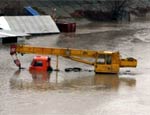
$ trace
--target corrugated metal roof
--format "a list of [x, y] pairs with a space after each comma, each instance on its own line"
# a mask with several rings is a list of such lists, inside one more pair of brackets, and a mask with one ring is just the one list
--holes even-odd
[[2, 22], [1, 20], [4, 20], [5, 19], [8, 24], [11, 31], [18, 32], [26, 33], [31, 34], [39, 34], [46, 33], [44, 34], [49, 33], [59, 33], [59, 30], [56, 25], [52, 18], [49, 16], [3, 16], [5, 17], [0, 17], [0, 23], [0, 27], [3, 28], [5, 27], [1, 27], [4, 25], [2, 24], [1, 23]]
[[15, 32], [4, 30], [0, 30], [0, 38], [14, 37], [18, 37], [29, 36], [29, 34], [21, 33]]

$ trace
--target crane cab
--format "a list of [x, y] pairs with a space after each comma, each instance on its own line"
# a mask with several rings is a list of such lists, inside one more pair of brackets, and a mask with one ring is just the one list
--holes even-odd
[[95, 72], [98, 73], [118, 73], [119, 71], [120, 66], [119, 65], [119, 52], [109, 52], [103, 51], [105, 52], [99, 52], [98, 55], [95, 65]]
[[96, 62], [94, 66], [95, 66], [95, 72], [98, 73], [118, 73], [121, 66], [122, 67], [136, 67], [137, 65], [137, 60], [133, 58], [120, 59], [120, 55], [119, 52], [109, 52], [105, 51], [103, 52], [99, 52], [98, 55]]
[[46, 71], [52, 71], [51, 62], [51, 58], [47, 56], [35, 56], [33, 59], [31, 64], [29, 68], [29, 71], [39, 71], [37, 72]]

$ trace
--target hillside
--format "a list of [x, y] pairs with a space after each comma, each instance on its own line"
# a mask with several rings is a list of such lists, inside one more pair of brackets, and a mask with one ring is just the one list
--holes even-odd
[[[115, 20], [125, 18], [129, 18], [128, 14], [131, 13], [134, 15], [139, 16], [146, 16], [146, 13], [150, 11], [150, 1], [148, 0], [103, 0], [104, 1], [98, 0], [33, 0], [21, 0], [23, 1], [17, 0], [1, 0], [0, 9], [1, 16], [2, 15], [25, 15], [23, 9], [23, 8], [27, 6], [31, 6], [37, 10], [41, 15], [47, 14], [54, 15], [58, 18], [56, 19], [69, 18], [86, 18], [100, 20], [107, 20], [105, 19]], [[17, 3], [17, 7], [16, 5]]]

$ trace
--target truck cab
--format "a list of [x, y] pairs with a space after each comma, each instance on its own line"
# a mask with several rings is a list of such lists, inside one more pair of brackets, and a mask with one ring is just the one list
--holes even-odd
[[40, 72], [45, 71], [52, 71], [51, 62], [51, 58], [47, 56], [35, 56], [32, 61], [31, 65], [30, 65], [29, 69], [30, 73], [32, 71], [36, 71]]

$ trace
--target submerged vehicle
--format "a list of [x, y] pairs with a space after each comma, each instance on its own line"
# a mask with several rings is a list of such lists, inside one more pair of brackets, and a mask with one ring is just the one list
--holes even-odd
[[[44, 55], [54, 55], [57, 57], [56, 66], [56, 70], [58, 70], [58, 57], [61, 56], [68, 59], [83, 63], [90, 65], [92, 65], [94, 68], [95, 73], [118, 73], [120, 68], [127, 67], [136, 67], [137, 65], [137, 60], [131, 57], [129, 58], [122, 59], [119, 52], [105, 51], [100, 51], [81, 49], [62, 48], [61, 48], [39, 47], [24, 45], [12, 45], [10, 48], [10, 53], [12, 56], [17, 56], [17, 53], [24, 54], [40, 54], [45, 56], [35, 56], [29, 69], [29, 70], [46, 71], [52, 70], [51, 64], [50, 63], [51, 59], [47, 56]], [[18, 58], [16, 57], [16, 59], [14, 59], [15, 64], [20, 68], [21, 68], [21, 63], [20, 63]], [[90, 61], [88, 60], [89, 58], [94, 59], [94, 61]]]

